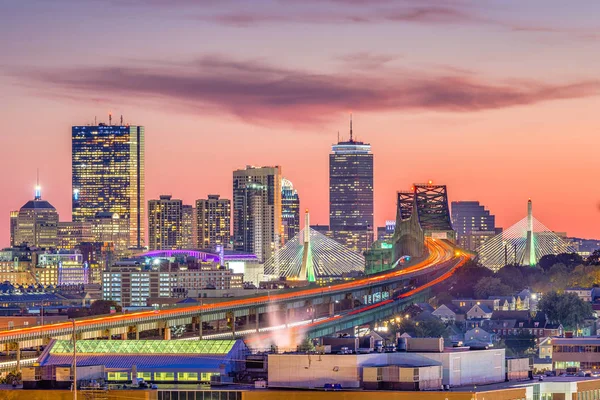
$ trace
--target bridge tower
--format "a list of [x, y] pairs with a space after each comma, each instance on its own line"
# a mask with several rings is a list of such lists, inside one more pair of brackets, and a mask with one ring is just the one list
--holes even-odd
[[455, 232], [452, 228], [448, 203], [447, 190], [446, 185], [434, 185], [431, 180], [426, 184], [414, 184], [410, 191], [398, 191], [397, 196], [397, 210], [396, 227], [394, 235], [394, 259], [407, 255], [414, 257], [424, 256], [425, 251], [424, 241], [426, 236], [436, 239], [446, 239], [454, 242], [456, 238]]

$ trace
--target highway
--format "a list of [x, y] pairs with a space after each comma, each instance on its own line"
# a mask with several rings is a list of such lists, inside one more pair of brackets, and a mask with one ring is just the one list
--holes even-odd
[[[314, 321], [303, 321], [293, 326], [289, 326], [290, 332], [289, 337], [302, 338], [309, 329], [317, 326], [341, 320], [363, 312], [382, 307], [401, 299], [410, 297], [447, 279], [451, 276], [471, 258], [468, 254], [456, 253], [448, 245], [443, 242], [439, 242], [429, 241], [430, 250], [430, 254], [435, 254], [432, 263], [435, 264], [451, 260], [454, 256], [456, 259], [456, 264], [447, 272], [437, 278], [430, 281], [423, 285], [389, 299], [334, 315], [330, 317], [321, 318]], [[276, 332], [269, 332], [262, 334], [255, 334], [245, 341], [250, 345], [254, 343], [263, 343], [274, 336]], [[436, 249], [438, 251], [431, 251]]]
[[[272, 302], [299, 299], [309, 296], [324, 296], [352, 290], [365, 288], [376, 283], [395, 280], [399, 278], [409, 278], [414, 275], [433, 270], [440, 264], [455, 258], [459, 260], [467, 257], [460, 254], [456, 254], [453, 248], [446, 242], [427, 238], [426, 243], [429, 253], [426, 259], [414, 265], [402, 270], [397, 270], [370, 277], [325, 287], [313, 288], [286, 293], [240, 299], [234, 299], [217, 303], [129, 313], [107, 315], [94, 318], [75, 320], [76, 329], [95, 328], [99, 323], [106, 324], [117, 323], [121, 324], [129, 322], [133, 325], [144, 319], [155, 320], [159, 318], [178, 318], [182, 313], [199, 314], [204, 312], [229, 311], [234, 307], [247, 306], [253, 307], [262, 304], [268, 304]], [[19, 336], [59, 335], [72, 329], [72, 322], [62, 322], [48, 325], [14, 329], [0, 332], [0, 341], [5, 343], [11, 340], [18, 340]], [[394, 300], [389, 299], [366, 307], [375, 307]], [[421, 290], [434, 284], [430, 282], [426, 286], [414, 289]], [[410, 296], [410, 291], [402, 296]], [[360, 309], [351, 312], [361, 312]]]

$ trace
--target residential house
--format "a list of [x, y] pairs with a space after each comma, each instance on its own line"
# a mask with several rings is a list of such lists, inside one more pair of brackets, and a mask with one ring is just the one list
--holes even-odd
[[491, 334], [484, 330], [480, 328], [469, 329], [465, 334], [463, 344], [470, 347], [488, 347], [493, 345], [495, 335]]
[[497, 310], [499, 307], [499, 302], [495, 299], [455, 299], [457, 300], [452, 300], [452, 304], [460, 308], [465, 313], [470, 310], [473, 306], [478, 305], [483, 305], [487, 306], [491, 310]]
[[444, 322], [447, 322], [464, 320], [465, 315], [460, 308], [451, 303], [441, 305], [431, 313], [435, 316]]
[[538, 357], [541, 359], [545, 359], [547, 358], [552, 359], [552, 338], [550, 337], [546, 337], [539, 340], [538, 349]]
[[497, 300], [499, 303], [499, 307], [493, 310], [510, 311], [514, 311], [516, 308], [516, 300], [515, 296], [490, 296], [489, 299]]
[[490, 321], [483, 321], [481, 327], [498, 335], [498, 337], [505, 337], [511, 335], [517, 335], [526, 332], [537, 337], [558, 336], [563, 334], [563, 325], [550, 323], [547, 319], [545, 314], [540, 312], [533, 315], [526, 311], [495, 311]]
[[486, 305], [482, 305], [476, 304], [467, 311], [466, 316], [467, 320], [480, 319], [490, 319], [492, 316], [492, 310], [490, 310]]

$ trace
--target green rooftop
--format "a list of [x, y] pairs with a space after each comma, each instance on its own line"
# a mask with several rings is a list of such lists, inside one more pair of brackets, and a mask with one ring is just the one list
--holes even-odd
[[[229, 353], [236, 342], [235, 340], [199, 340], [179, 341], [157, 340], [82, 340], [77, 342], [77, 354], [146, 354], [219, 354], [223, 355]], [[50, 350], [50, 354], [73, 354], [73, 343], [69, 340], [56, 340]]]

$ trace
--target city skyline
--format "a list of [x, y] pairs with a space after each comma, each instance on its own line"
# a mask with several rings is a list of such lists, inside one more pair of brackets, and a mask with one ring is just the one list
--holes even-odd
[[[531, 197], [536, 203], [536, 214], [549, 228], [579, 237], [600, 238], [599, 195], [592, 189], [571, 194], [574, 187], [585, 187], [596, 176], [595, 153], [598, 125], [598, 52], [598, 3], [580, 2], [581, 8], [559, 2], [482, 2], [478, 4], [379, 0], [372, 8], [349, 0], [304, 4], [292, 2], [291, 11], [276, 2], [258, 2], [254, 10], [242, 8], [237, 16], [213, 3], [201, 10], [191, 2], [178, 2], [166, 12], [163, 2], [138, 0], [106, 9], [98, 2], [75, 3], [64, 0], [50, 3], [34, 2], [41, 12], [30, 14], [22, 4], [1, 5], [2, 14], [9, 16], [1, 28], [0, 50], [12, 56], [3, 66], [0, 88], [11, 100], [0, 112], [4, 122], [0, 136], [0, 147], [12, 150], [2, 158], [4, 196], [0, 200], [0, 244], [9, 244], [9, 214], [30, 199], [35, 185], [35, 170], [39, 168], [45, 199], [54, 205], [65, 222], [70, 218], [70, 126], [107, 120], [108, 111], [146, 127], [146, 200], [169, 192], [188, 204], [213, 192], [231, 198], [230, 173], [246, 165], [281, 165], [302, 198], [302, 208], [310, 208], [313, 223], [328, 224], [327, 156], [339, 132], [346, 139], [348, 115], [352, 110], [358, 139], [371, 143], [374, 156], [375, 227], [394, 217], [395, 191], [409, 189], [411, 182], [431, 180], [448, 185], [450, 200], [478, 200], [497, 216], [497, 225], [507, 227], [520, 219], [523, 201]], [[82, 30], [75, 36], [72, 21], [84, 24], [111, 15], [109, 27], [104, 33]], [[125, 22], [143, 8], [144, 26], [132, 32]], [[275, 82], [261, 95], [247, 82]], [[218, 44], [192, 40], [209, 32], [220, 37]], [[183, 89], [166, 90], [178, 73], [184, 77]], [[123, 79], [135, 76], [142, 91], [123, 84]], [[199, 65], [201, 72], [180, 74]], [[156, 78], [156, 86], [149, 85], [147, 77]], [[29, 42], [18, 41], [18, 37], [31, 37]], [[215, 81], [211, 91], [205, 83]]]

